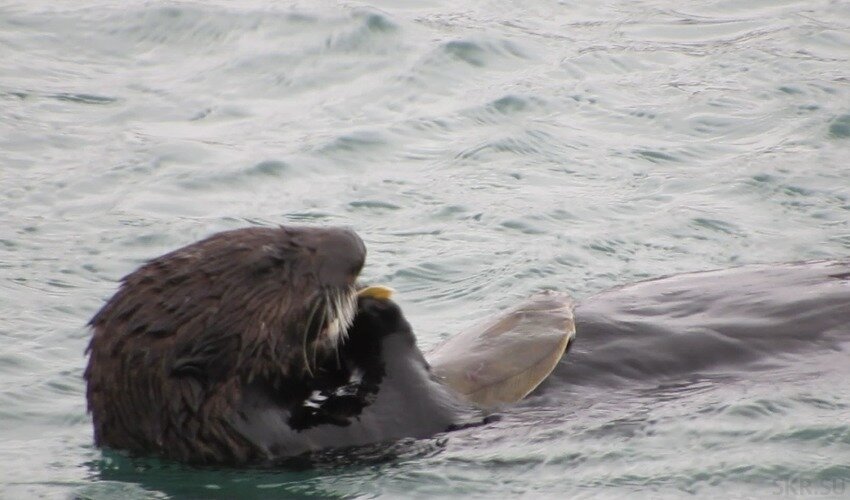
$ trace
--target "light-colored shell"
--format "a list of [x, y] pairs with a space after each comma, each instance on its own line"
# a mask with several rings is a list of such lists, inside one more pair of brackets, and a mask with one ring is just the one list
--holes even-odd
[[567, 346], [575, 336], [575, 326], [572, 302], [567, 294], [552, 292], [544, 292], [533, 297], [493, 321], [453, 336], [426, 355], [434, 373], [447, 385], [480, 407], [489, 408], [502, 404], [516, 402], [530, 393], [549, 375], [560, 360]]

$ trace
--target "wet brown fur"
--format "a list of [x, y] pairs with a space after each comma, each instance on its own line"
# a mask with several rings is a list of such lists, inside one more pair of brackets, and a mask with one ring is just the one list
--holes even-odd
[[219, 234], [154, 259], [123, 279], [120, 289], [89, 322], [94, 334], [88, 348], [90, 359], [86, 371], [88, 406], [93, 418], [96, 444], [138, 453], [153, 454], [192, 463], [244, 463], [265, 460], [264, 452], [235, 430], [232, 421], [246, 385], [258, 382], [280, 388], [306, 374], [304, 345], [321, 351], [320, 324], [308, 331], [309, 315], [323, 289], [351, 287], [365, 260], [365, 248], [357, 235], [345, 229], [281, 228], [244, 228]]

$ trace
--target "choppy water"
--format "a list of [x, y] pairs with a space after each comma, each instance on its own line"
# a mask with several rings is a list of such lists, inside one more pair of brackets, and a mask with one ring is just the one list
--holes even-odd
[[[726, 384], [688, 377], [674, 385], [603, 392], [528, 424], [508, 418], [487, 429], [407, 444], [394, 461], [301, 471], [201, 471], [153, 461], [132, 462], [93, 448], [81, 376], [88, 333], [83, 325], [116, 288], [116, 280], [146, 259], [219, 230], [260, 223], [350, 224], [362, 235], [370, 251], [365, 279], [391, 284], [425, 348], [541, 288], [563, 289], [580, 298], [618, 284], [671, 273], [750, 263], [846, 257], [850, 244], [850, 4], [840, 1], [710, 1], [696, 5], [668, 0], [592, 2], [534, 0], [519, 2], [255, 2], [5, 1], [0, 6], [0, 485], [2, 497], [170, 497], [309, 495], [547, 495], [594, 496], [711, 494], [731, 490], [742, 496], [850, 495], [847, 372], [799, 379], [804, 361]], [[842, 366], [843, 352], [820, 352], [809, 363]]]

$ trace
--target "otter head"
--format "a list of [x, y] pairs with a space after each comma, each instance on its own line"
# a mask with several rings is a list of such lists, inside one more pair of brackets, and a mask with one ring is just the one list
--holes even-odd
[[93, 417], [96, 443], [136, 451], [151, 451], [187, 461], [215, 462], [248, 460], [249, 447], [223, 423], [242, 397], [243, 388], [257, 379], [278, 388], [293, 378], [310, 377], [322, 359], [334, 356], [358, 309], [355, 282], [365, 261], [365, 245], [353, 231], [337, 228], [283, 227], [278, 228], [249, 228], [223, 232], [152, 260], [123, 279], [120, 289], [89, 322], [93, 329], [86, 372], [88, 404]]
[[279, 332], [285, 334], [288, 352], [280, 352], [285, 357], [291, 357], [292, 340], [300, 341], [301, 363], [289, 359], [290, 363], [300, 366], [311, 376], [320, 356], [335, 352], [343, 341], [357, 311], [356, 280], [365, 262], [366, 251], [362, 240], [352, 231], [346, 229], [306, 228], [282, 228], [281, 239], [257, 248], [256, 261], [251, 272], [258, 276], [257, 288], [265, 286], [278, 290], [279, 302], [261, 300], [260, 309], [265, 307], [277, 321]]
[[[212, 261], [221, 261], [225, 268], [220, 277], [222, 284], [234, 292], [232, 305], [228, 304], [224, 321], [234, 320], [240, 324], [244, 342], [256, 346], [258, 354], [264, 354], [272, 371], [283, 368], [287, 375], [306, 374], [310, 377], [321, 357], [335, 354], [353, 320], [357, 309], [356, 280], [365, 262], [366, 251], [362, 240], [351, 230], [339, 228], [283, 227], [273, 230], [258, 229], [237, 231], [238, 243], [221, 247], [222, 256], [210, 256]], [[245, 361], [254, 369], [265, 365], [255, 359]]]

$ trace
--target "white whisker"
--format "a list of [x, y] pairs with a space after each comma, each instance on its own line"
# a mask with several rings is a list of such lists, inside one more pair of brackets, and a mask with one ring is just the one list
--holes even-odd
[[[317, 354], [321, 343], [321, 339], [317, 338], [313, 343], [313, 363], [314, 367], [317, 367]], [[321, 308], [321, 318], [319, 323], [320, 327], [325, 324], [327, 317], [327, 298], [325, 297], [324, 303], [324, 307]], [[321, 329], [319, 333], [321, 335]]]
[[313, 375], [309, 362], [307, 352], [307, 339], [310, 333], [310, 329], [312, 328], [315, 316], [318, 311], [321, 300], [320, 299], [315, 301], [309, 315], [306, 327], [302, 339], [303, 339], [302, 346], [302, 355], [307, 373], [312, 377]]
[[[302, 357], [304, 361], [306, 372], [312, 377], [318, 366], [317, 362], [319, 348], [334, 348], [338, 367], [340, 366], [339, 351], [340, 344], [346, 341], [348, 337], [348, 331], [353, 324], [357, 306], [357, 293], [354, 286], [342, 289], [327, 289], [321, 290], [309, 314], [302, 346]], [[310, 347], [307, 340], [313, 328], [319, 330]]]
[[348, 331], [353, 324], [356, 313], [357, 302], [356, 291], [352, 286], [346, 290], [339, 292], [336, 307], [340, 325], [340, 340], [343, 341], [348, 338]]

